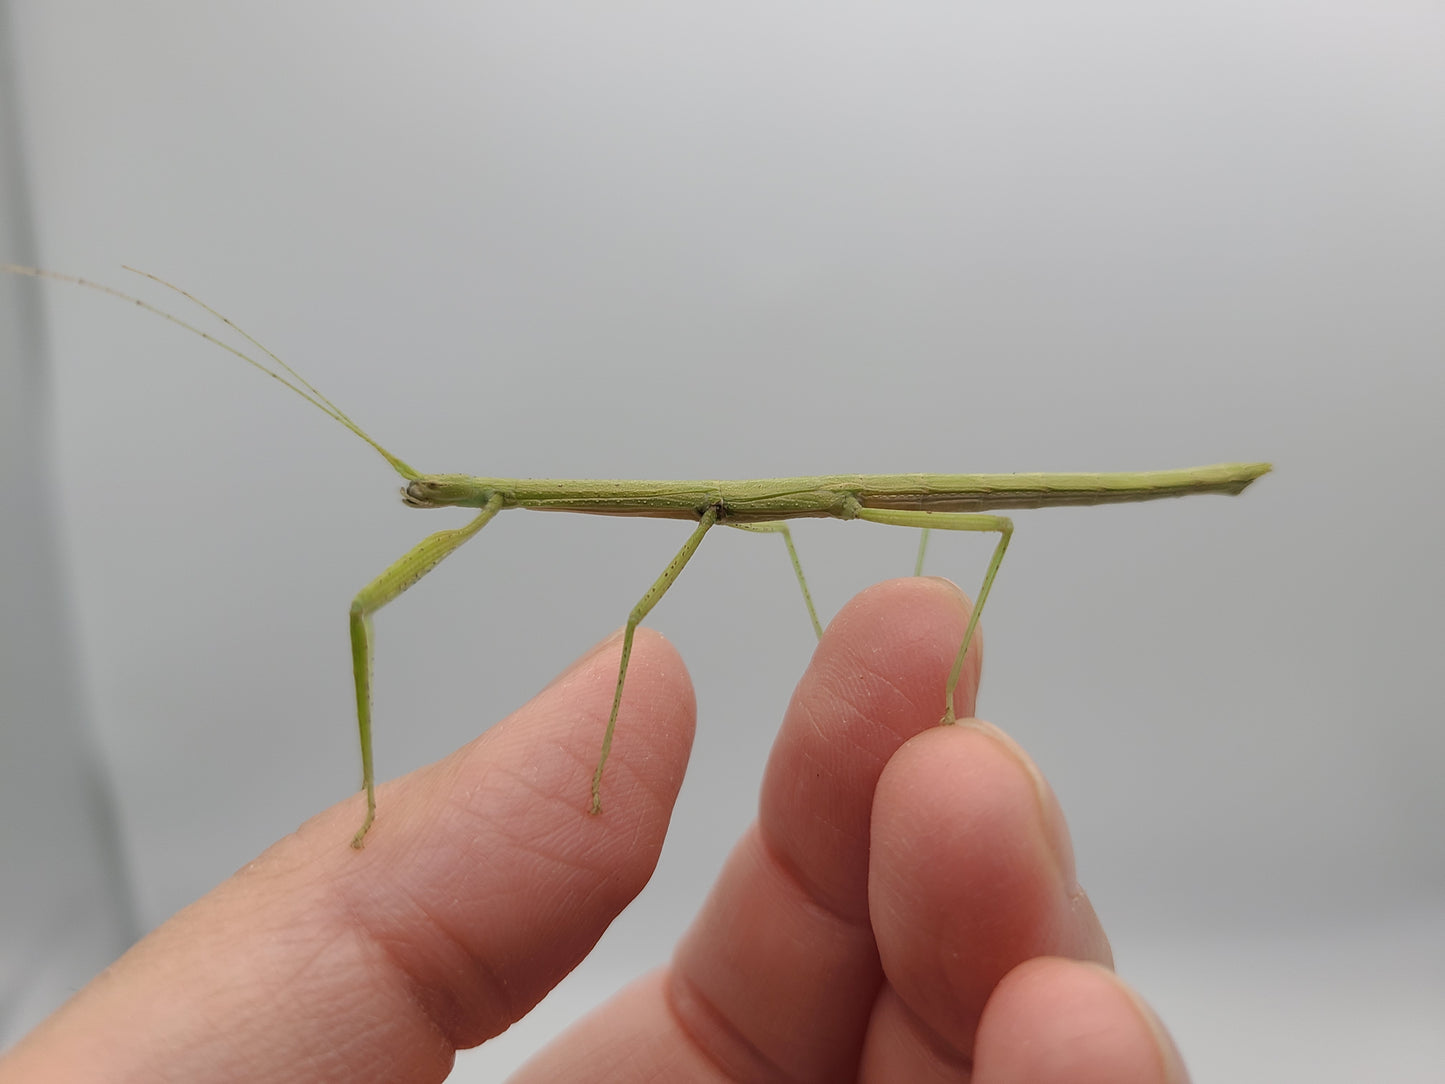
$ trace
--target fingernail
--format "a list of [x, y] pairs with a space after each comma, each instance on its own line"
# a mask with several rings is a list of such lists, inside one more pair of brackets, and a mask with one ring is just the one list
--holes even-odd
[[1100, 967], [1124, 993], [1146, 1025], [1155, 1043], [1165, 1070], [1168, 1084], [1187, 1084], [1189, 1077], [1178, 1049], [1169, 1033], [1153, 1010], [1128, 983], [1119, 978], [1111, 969]]

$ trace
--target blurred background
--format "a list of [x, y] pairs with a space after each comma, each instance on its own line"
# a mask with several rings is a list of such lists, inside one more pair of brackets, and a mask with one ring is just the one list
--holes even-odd
[[[1445, 802], [1440, 659], [1445, 388], [1445, 10], [1433, 3], [794, 4], [128, 3], [0, 4], [0, 259], [72, 271], [185, 308], [120, 267], [129, 263], [181, 282], [293, 363], [386, 445], [421, 469], [511, 476], [723, 478], [852, 471], [1136, 470], [1268, 458], [1277, 470], [1240, 499], [1024, 512], [985, 619], [988, 653], [979, 713], [1017, 735], [1050, 778], [1070, 819], [1081, 878], [1111, 935], [1119, 968], [1168, 1022], [1197, 1080], [1434, 1081], [1445, 1052]], [[403, 509], [389, 468], [353, 437], [228, 356], [153, 317], [88, 291], [0, 276], [0, 1036], [12, 1041], [125, 946], [357, 782], [345, 612], [356, 589], [447, 516]], [[686, 535], [686, 525], [517, 513], [503, 518], [377, 620], [377, 770], [390, 778], [444, 755], [520, 704], [624, 617]], [[716, 533], [648, 621], [679, 645], [699, 691], [698, 742], [657, 876], [579, 970], [508, 1034], [459, 1058], [454, 1081], [494, 1079], [629, 979], [665, 961], [754, 807], [764, 757], [813, 639], [777, 538]], [[817, 520], [795, 532], [824, 619], [864, 585], [912, 570], [912, 532]], [[993, 538], [936, 537], [929, 569], [976, 591]]]

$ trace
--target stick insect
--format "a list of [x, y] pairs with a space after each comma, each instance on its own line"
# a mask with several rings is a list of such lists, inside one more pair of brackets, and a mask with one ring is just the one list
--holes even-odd
[[822, 630], [786, 520], [825, 517], [923, 529], [914, 574], [921, 572], [930, 528], [999, 535], [946, 682], [942, 725], [955, 722], [954, 696], [967, 652], [1013, 532], [1012, 521], [994, 510], [1133, 502], [1206, 493], [1236, 495], [1272, 468], [1266, 463], [1236, 463], [1149, 472], [1081, 473], [834, 475], [724, 481], [521, 479], [421, 473], [386, 449], [286, 362], [233, 322], [185, 290], [147, 272], [127, 268], [180, 295], [249, 343], [268, 360], [264, 362], [198, 327], [139, 298], [87, 279], [15, 265], [2, 265], [5, 271], [82, 286], [136, 305], [212, 343], [274, 379], [374, 448], [403, 480], [403, 503], [419, 509], [458, 507], [476, 511], [470, 523], [429, 535], [359, 591], [351, 605], [349, 622], [366, 813], [351, 845], [360, 849], [376, 815], [371, 716], [372, 617], [485, 527], [499, 512], [513, 508], [685, 520], [695, 524], [685, 543], [631, 610], [625, 626], [617, 682], [591, 786], [589, 812], [601, 812], [601, 781], [613, 743], [635, 631], [679, 576], [710, 529], [717, 525], [782, 535], [814, 629], [820, 638]]

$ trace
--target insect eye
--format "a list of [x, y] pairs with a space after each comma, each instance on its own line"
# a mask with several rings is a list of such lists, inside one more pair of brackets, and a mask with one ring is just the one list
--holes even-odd
[[424, 508], [437, 506], [436, 497], [438, 489], [436, 483], [423, 479], [416, 479], [408, 483], [401, 491], [404, 503], [411, 507]]

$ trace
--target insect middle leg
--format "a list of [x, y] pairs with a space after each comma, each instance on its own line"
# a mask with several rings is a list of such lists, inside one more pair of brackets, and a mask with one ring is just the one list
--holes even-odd
[[601, 811], [600, 784], [605, 764], [609, 756], [618, 715], [635, 632], [642, 621], [675, 581], [698, 547], [704, 535], [718, 521], [719, 509], [715, 505], [703, 513], [697, 527], [684, 545], [630, 612], [625, 628], [620, 664], [615, 692], [599, 758], [592, 781], [590, 813], [597, 814]]
[[821, 640], [823, 631], [795, 548], [789, 527], [785, 521], [768, 521], [756, 523], [726, 523], [727, 526], [742, 530], [760, 533], [777, 533], [782, 535], [817, 638]]
[[972, 609], [961, 644], [949, 673], [945, 693], [945, 710], [940, 723], [947, 725], [956, 721], [954, 702], [955, 691], [961, 676], [963, 663], [1013, 530], [1012, 521], [1006, 517], [976, 513], [946, 512], [860, 508], [856, 517], [872, 522], [890, 525], [978, 532], [996, 532], [1000, 535]]

